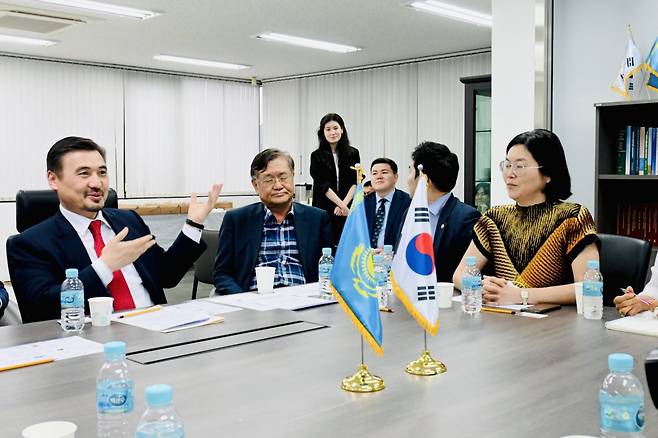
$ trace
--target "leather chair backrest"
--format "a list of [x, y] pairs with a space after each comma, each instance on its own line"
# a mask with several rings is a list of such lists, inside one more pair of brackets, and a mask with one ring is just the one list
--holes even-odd
[[[59, 207], [59, 201], [56, 192], [52, 190], [19, 190], [16, 196], [16, 228], [18, 232], [22, 232], [28, 228], [39, 223], [55, 214]], [[109, 188], [105, 206], [111, 208], [118, 208], [118, 200], [116, 190]]]
[[622, 293], [620, 289], [631, 285], [636, 292], [643, 291], [649, 266], [651, 251], [651, 246], [648, 241], [624, 236], [609, 234], [597, 234], [601, 241], [600, 260], [600, 269], [604, 283], [604, 305], [613, 306], [612, 299]]
[[214, 284], [213, 274], [214, 272], [214, 264], [218, 248], [219, 230], [208, 230], [204, 229], [202, 232], [202, 240], [206, 243], [207, 247], [206, 249], [197, 260], [194, 265], [195, 273], [195, 278], [200, 282], [207, 284]]

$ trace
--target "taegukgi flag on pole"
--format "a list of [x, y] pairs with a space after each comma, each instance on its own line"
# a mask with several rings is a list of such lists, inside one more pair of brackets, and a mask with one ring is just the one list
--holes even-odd
[[428, 333], [435, 335], [439, 325], [439, 312], [436, 288], [436, 280], [433, 241], [433, 234], [430, 223], [430, 213], [428, 208], [427, 191], [427, 177], [421, 171], [417, 186], [402, 229], [401, 238], [397, 252], [392, 263], [391, 277], [395, 293], [407, 310]]
[[348, 216], [340, 239], [331, 273], [331, 288], [336, 299], [374, 351], [379, 355], [383, 354], [382, 340], [383, 336], [376, 289], [372, 252], [363, 199], [364, 195], [362, 186], [359, 181], [354, 197], [351, 210]]
[[638, 73], [642, 73], [643, 59], [639, 50], [635, 44], [629, 29], [629, 38], [627, 43], [625, 57], [621, 64], [619, 72], [611, 85], [613, 91], [617, 92], [628, 99], [638, 95], [643, 84], [642, 79], [638, 77]]

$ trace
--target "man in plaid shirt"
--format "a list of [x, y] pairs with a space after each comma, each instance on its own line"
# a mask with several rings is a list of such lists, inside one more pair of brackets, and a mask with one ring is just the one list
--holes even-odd
[[270, 266], [275, 268], [275, 287], [288, 286], [318, 281], [318, 263], [323, 247], [332, 247], [331, 227], [329, 217], [323, 210], [293, 201], [294, 189], [294, 161], [288, 153], [275, 149], [268, 149], [257, 154], [251, 165], [252, 185], [262, 201], [229, 211], [225, 216], [219, 234], [219, 244], [214, 273], [215, 288], [218, 294], [238, 293], [256, 289], [255, 267], [260, 266]]

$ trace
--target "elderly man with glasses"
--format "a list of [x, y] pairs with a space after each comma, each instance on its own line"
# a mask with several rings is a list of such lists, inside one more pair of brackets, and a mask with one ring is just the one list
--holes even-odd
[[239, 293], [256, 289], [256, 279], [255, 268], [259, 266], [275, 267], [274, 287], [298, 285], [318, 281], [318, 263], [323, 247], [332, 247], [332, 234], [329, 216], [324, 210], [294, 202], [294, 161], [288, 153], [275, 149], [267, 149], [256, 155], [251, 164], [251, 175], [252, 185], [260, 198], [259, 202], [230, 211], [225, 215], [219, 234], [219, 245], [214, 271], [214, 284], [218, 294]]

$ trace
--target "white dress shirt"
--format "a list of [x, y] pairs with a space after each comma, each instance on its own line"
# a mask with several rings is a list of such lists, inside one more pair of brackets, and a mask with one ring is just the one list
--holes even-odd
[[658, 300], [658, 258], [657, 256], [654, 265], [651, 269], [651, 277], [649, 282], [645, 287], [641, 294], [642, 295], [648, 296], [654, 299]]
[[[106, 264], [97, 257], [94, 245], [93, 236], [89, 227], [92, 220], [88, 218], [69, 211], [60, 204], [60, 211], [73, 227], [80, 238], [85, 248], [92, 263], [92, 267], [103, 284], [107, 287], [113, 278], [113, 274]], [[152, 306], [153, 303], [148, 292], [144, 286], [142, 280], [133, 263], [124, 266], [121, 270], [128, 286], [136, 308]], [[103, 216], [102, 211], [99, 211], [96, 219], [101, 221], [101, 234], [103, 241], [106, 243], [117, 235]], [[199, 244], [201, 237], [201, 230], [185, 224], [182, 231], [187, 237]]]
[[376, 193], [375, 216], [380, 205], [382, 199], [386, 199], [388, 201], [384, 203], [385, 211], [384, 218], [377, 242], [377, 248], [383, 248], [388, 215], [392, 204], [393, 196], [394, 198], [395, 188], [384, 197], [377, 193]]

